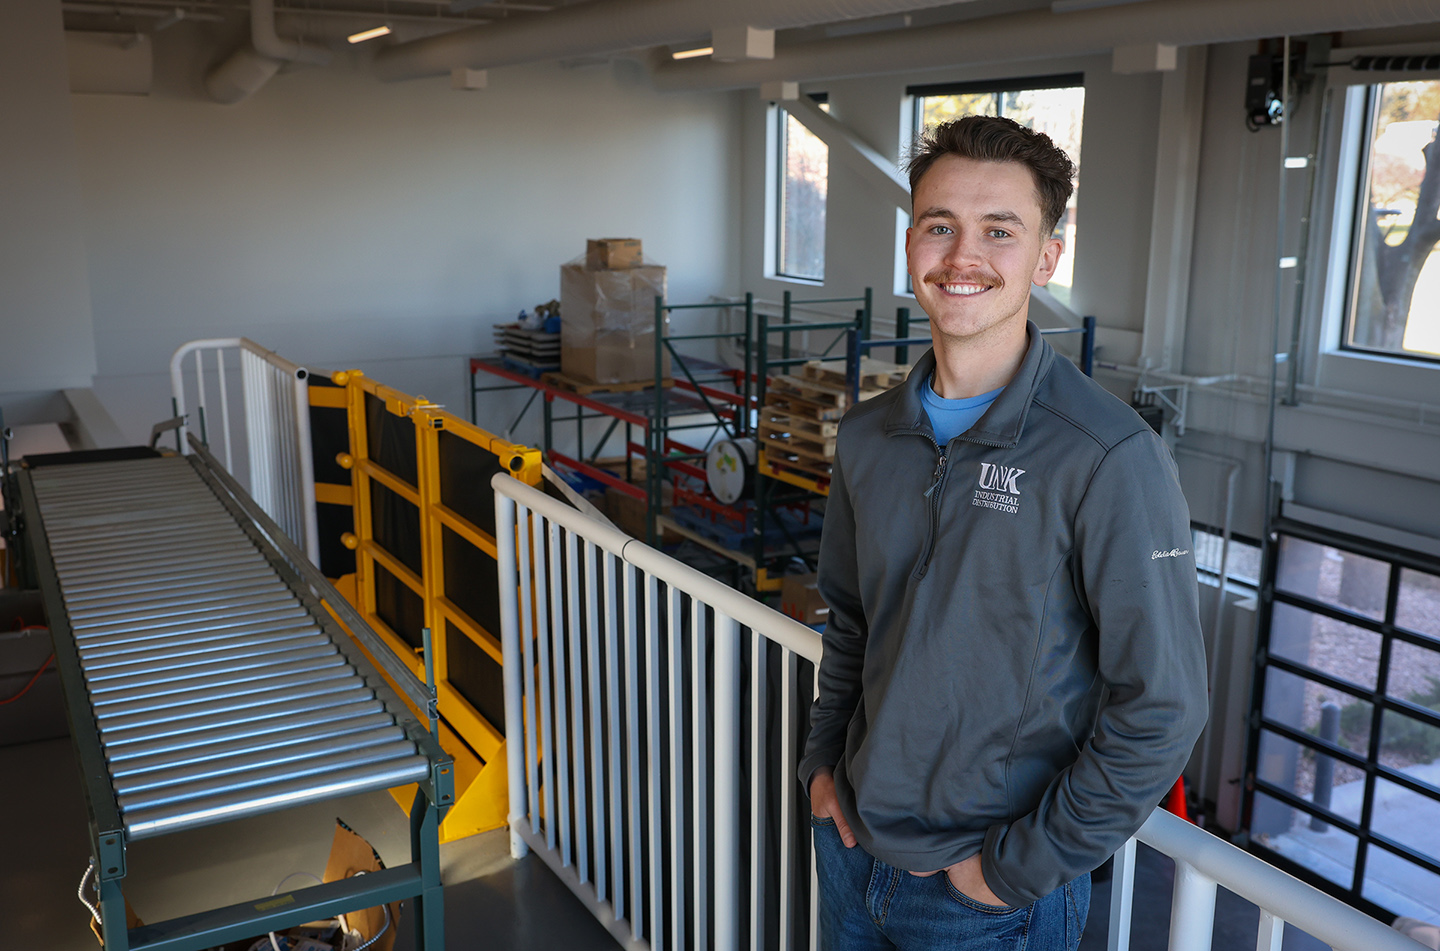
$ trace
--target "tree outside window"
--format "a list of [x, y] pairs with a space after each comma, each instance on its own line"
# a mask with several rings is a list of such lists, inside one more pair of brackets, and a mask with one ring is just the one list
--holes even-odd
[[1345, 343], [1352, 348], [1425, 358], [1440, 358], [1440, 256], [1435, 249], [1440, 240], [1440, 148], [1436, 143], [1436, 130], [1440, 123], [1440, 81], [1381, 83], [1371, 88], [1367, 154], [1355, 241], [1355, 284]]
[[1056, 226], [1054, 236], [1064, 240], [1065, 250], [1055, 274], [1047, 286], [1057, 299], [1069, 305], [1073, 282], [1073, 266], [1078, 234], [1077, 219], [1081, 137], [1084, 107], [1083, 77], [1077, 74], [986, 83], [917, 87], [910, 89], [916, 109], [914, 126], [918, 131], [951, 119], [973, 114], [1005, 116], [1047, 135], [1074, 160], [1077, 171], [1075, 187], [1064, 214]]

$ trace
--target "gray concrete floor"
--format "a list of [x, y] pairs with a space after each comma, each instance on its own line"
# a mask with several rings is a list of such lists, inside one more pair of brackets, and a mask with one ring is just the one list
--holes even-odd
[[[323, 872], [337, 815], [369, 840], [389, 865], [409, 861], [408, 819], [392, 798], [381, 791], [132, 844], [126, 894], [140, 917], [154, 921], [268, 895], [289, 873]], [[95, 951], [97, 944], [87, 927], [87, 913], [74, 894], [88, 860], [84, 804], [69, 738], [0, 748], [0, 935], [0, 947], [54, 951]], [[507, 834], [502, 830], [441, 846], [448, 948], [523, 949], [565, 948], [569, 951], [613, 951], [619, 946], [536, 855], [516, 862], [509, 857]], [[1163, 951], [1168, 939], [1173, 863], [1141, 845], [1137, 872], [1132, 951]], [[1214, 951], [1248, 951], [1256, 946], [1257, 907], [1221, 889], [1214, 932]], [[1103, 951], [1108, 931], [1109, 881], [1096, 881], [1082, 951]], [[1318, 951], [1326, 946], [1289, 927], [1285, 951]], [[415, 951], [410, 924], [402, 921], [395, 951]]]

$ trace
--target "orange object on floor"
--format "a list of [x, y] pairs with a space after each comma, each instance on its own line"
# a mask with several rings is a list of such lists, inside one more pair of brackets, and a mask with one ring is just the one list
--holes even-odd
[[1184, 780], [1182, 775], [1176, 782], [1167, 795], [1163, 803], [1165, 809], [1186, 820], [1193, 823], [1187, 809]]

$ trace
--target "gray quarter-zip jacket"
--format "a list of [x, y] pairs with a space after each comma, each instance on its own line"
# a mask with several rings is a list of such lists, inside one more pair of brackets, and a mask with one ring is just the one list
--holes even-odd
[[833, 765], [839, 803], [860, 844], [873, 856], [902, 869], [930, 872], [980, 853], [985, 881], [1007, 905], [1026, 905], [1100, 864], [1135, 832], [1179, 775], [1207, 718], [1206, 674], [1188, 510], [1168, 448], [1133, 411], [1056, 354], [1030, 323], [1027, 352], [1015, 377], [975, 426], [943, 447], [937, 444], [919, 395], [936, 366], [933, 351], [922, 357], [904, 384], [849, 411], [840, 428], [819, 564], [819, 589], [830, 609], [811, 730], [798, 775], [807, 785], [817, 767]]

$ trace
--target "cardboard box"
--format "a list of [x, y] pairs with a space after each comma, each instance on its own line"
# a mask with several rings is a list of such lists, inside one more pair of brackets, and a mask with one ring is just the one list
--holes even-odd
[[[602, 384], [654, 381], [655, 374], [655, 299], [666, 295], [666, 268], [657, 266], [643, 266], [624, 269], [593, 270], [576, 263], [561, 266], [561, 368], [564, 375], [587, 382]], [[670, 359], [667, 351], [662, 362], [662, 379], [670, 376]]]
[[640, 239], [628, 238], [604, 238], [587, 240], [586, 267], [593, 270], [608, 269], [621, 269], [637, 267], [643, 265], [642, 244]]
[[[647, 503], [611, 486], [605, 492], [605, 513], [617, 527], [634, 537], [644, 540], [646, 536]], [[662, 482], [662, 502], [659, 512], [666, 513], [670, 510], [673, 497], [673, 486], [668, 482]]]
[[827, 623], [829, 610], [818, 591], [817, 576], [813, 574], [785, 576], [782, 580], [781, 597], [781, 611], [785, 614], [808, 625], [822, 625]]

